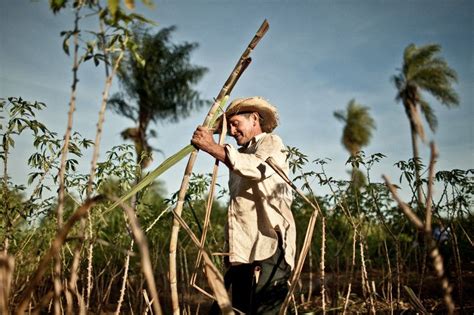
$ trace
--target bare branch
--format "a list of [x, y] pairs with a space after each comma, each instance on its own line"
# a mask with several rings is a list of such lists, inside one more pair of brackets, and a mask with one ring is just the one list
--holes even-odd
[[101, 196], [96, 196], [96, 197], [86, 200], [83, 205], [76, 210], [65, 224], [61, 228], [57, 233], [55, 238], [51, 244], [50, 248], [42, 258], [26, 289], [21, 296], [19, 305], [16, 312], [18, 314], [24, 314], [24, 311], [29, 302], [34, 289], [41, 279], [48, 268], [49, 263], [54, 256], [55, 258], [66, 239], [66, 238], [70, 230], [76, 222], [86, 215], [90, 208], [104, 198]]
[[224, 281], [222, 276], [209, 257], [208, 253], [202, 248], [200, 240], [197, 237], [192, 231], [180, 215], [179, 215], [173, 210], [173, 214], [176, 220], [187, 233], [196, 246], [199, 248], [205, 263], [206, 276], [210, 287], [211, 287], [214, 293], [214, 296], [209, 296], [207, 292], [196, 286], [195, 287], [201, 292], [216, 300], [224, 315], [225, 314], [234, 314], [228, 294], [225, 288]]
[[393, 197], [396, 201], [401, 209], [407, 217], [415, 226], [417, 228], [420, 230], [424, 230], [424, 225], [422, 222], [416, 215], [409, 206], [400, 199], [395, 188], [391, 183], [387, 176], [383, 175], [382, 174], [382, 178], [383, 178]]
[[[158, 296], [158, 292], [156, 288], [150, 256], [148, 246], [146, 238], [140, 226], [134, 210], [129, 206], [121, 202], [120, 205], [125, 211], [129, 220], [133, 235], [135, 240], [137, 244], [141, 255], [141, 259], [142, 271], [147, 282], [149, 291], [152, 299], [152, 304], [154, 313], [158, 315], [162, 314], [161, 306], [159, 300]], [[118, 198], [113, 197], [115, 198], [110, 198], [115, 202], [117, 202]]]

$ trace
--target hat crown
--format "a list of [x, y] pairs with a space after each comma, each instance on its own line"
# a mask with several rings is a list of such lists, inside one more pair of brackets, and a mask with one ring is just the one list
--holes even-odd
[[258, 112], [262, 119], [261, 124], [262, 131], [267, 132], [271, 132], [277, 127], [278, 123], [278, 113], [276, 107], [275, 107], [262, 97], [258, 96], [243, 98], [238, 98], [232, 101], [229, 105], [226, 110], [226, 117], [229, 118], [234, 115], [241, 113], [248, 112]]

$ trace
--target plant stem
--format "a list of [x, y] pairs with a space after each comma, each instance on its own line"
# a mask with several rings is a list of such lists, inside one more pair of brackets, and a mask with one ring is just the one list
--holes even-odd
[[[415, 226], [419, 230], [424, 234], [428, 247], [430, 257], [431, 257], [435, 273], [439, 280], [442, 288], [444, 301], [447, 308], [448, 314], [453, 315], [455, 307], [451, 294], [452, 288], [445, 273], [442, 257], [439, 252], [437, 245], [432, 235], [431, 228], [431, 224], [429, 226], [422, 223], [422, 222], [408, 205], [402, 202], [397, 193], [394, 186], [392, 185], [387, 177], [383, 175], [385, 182], [397, 203], [407, 217]], [[431, 155], [429, 167], [429, 176], [434, 177], [434, 165], [438, 156], [437, 149], [434, 143], [431, 143]], [[432, 178], [427, 181], [429, 182], [427, 195], [432, 196], [433, 180]], [[426, 203], [426, 207], [427, 211], [431, 211], [431, 198], [427, 198]], [[426, 218], [431, 222], [431, 214], [426, 213]]]
[[140, 226], [135, 212], [133, 208], [123, 203], [122, 202], [121, 206], [125, 211], [130, 224], [133, 236], [138, 246], [140, 252], [142, 271], [148, 285], [148, 289], [152, 299], [152, 304], [153, 310], [155, 315], [161, 315], [162, 313], [161, 307], [155, 282], [153, 272], [148, 246], [146, 238]]
[[[193, 274], [192, 274], [190, 283], [192, 287], [196, 286], [197, 273], [200, 269], [200, 267], [202, 256], [202, 251], [205, 245], [207, 233], [209, 228], [213, 201], [218, 172], [219, 166], [219, 161], [217, 158], [214, 165], [207, 201], [206, 204], [206, 210], [204, 222], [204, 226], [202, 232], [200, 243], [200, 249], [199, 249], [195, 263], [194, 270]], [[226, 120], [224, 115], [222, 129], [219, 138], [219, 144], [222, 145], [225, 139], [225, 134], [227, 133]]]
[[128, 274], [130, 259], [130, 253], [133, 251], [134, 241], [132, 238], [130, 245], [130, 248], [127, 254], [124, 265], [124, 274], [122, 278], [122, 284], [120, 292], [119, 299], [117, 303], [117, 305], [114, 315], [119, 315], [124, 298], [125, 294], [127, 280], [128, 278]]
[[19, 300], [18, 307], [15, 314], [23, 315], [32, 295], [34, 289], [41, 279], [48, 268], [51, 259], [57, 256], [61, 248], [64, 243], [69, 232], [76, 222], [86, 215], [90, 208], [102, 199], [101, 195], [87, 200], [70, 216], [68, 220], [57, 233], [49, 249], [41, 259], [37, 268], [30, 280], [26, 288], [23, 292]]
[[355, 264], [356, 248], [357, 234], [355, 230], [353, 232], [352, 252], [352, 257], [350, 273], [350, 278], [349, 282], [343, 310], [343, 314], [346, 314], [347, 309], [349, 301], [351, 291], [353, 276], [354, 274]]
[[[8, 137], [4, 137], [5, 140], [3, 144], [4, 156], [4, 165], [3, 184], [2, 186], [4, 198], [3, 203], [5, 204], [3, 205], [5, 212], [6, 220], [6, 230], [9, 231], [11, 222], [10, 221], [10, 215], [8, 210], [9, 206], [9, 195], [10, 195], [8, 187], [8, 160], [9, 148]], [[2, 252], [6, 257], [8, 253], [9, 243], [9, 236], [10, 232], [7, 232], [3, 240], [2, 248]]]
[[[61, 154], [61, 160], [59, 174], [58, 204], [56, 213], [57, 215], [57, 230], [60, 231], [63, 224], [63, 214], [65, 198], [65, 181], [66, 165], [69, 148], [69, 144], [73, 125], [73, 117], [76, 106], [76, 101], [78, 77], [78, 72], [79, 64], [78, 60], [79, 38], [79, 27], [78, 27], [80, 18], [79, 14], [80, 10], [80, 6], [75, 9], [74, 34], [74, 45], [73, 66], [72, 70], [73, 74], [73, 81], [71, 87], [71, 93], [66, 131], [64, 136]], [[60, 298], [62, 289], [61, 278], [61, 261], [60, 252], [58, 251], [55, 258], [53, 277], [54, 285], [54, 314], [59, 315], [61, 311], [60, 308]]]
[[325, 257], [326, 235], [326, 225], [324, 216], [322, 216], [322, 224], [321, 228], [322, 232], [321, 249], [321, 263], [320, 267], [321, 271], [321, 290], [322, 308], [323, 314], [326, 314], [326, 303], [325, 282]]

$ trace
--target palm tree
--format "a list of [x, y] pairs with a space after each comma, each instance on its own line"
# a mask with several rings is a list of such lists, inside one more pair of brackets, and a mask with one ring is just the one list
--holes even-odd
[[399, 74], [391, 77], [398, 91], [396, 100], [402, 102], [409, 120], [411, 133], [413, 155], [415, 166], [415, 172], [417, 183], [417, 188], [418, 202], [421, 203], [422, 199], [420, 180], [420, 167], [419, 154], [417, 140], [419, 136], [424, 142], [425, 136], [419, 112], [420, 109], [427, 122], [430, 129], [435, 132], [438, 122], [433, 110], [430, 105], [422, 97], [421, 92], [424, 91], [430, 94], [442, 104], [449, 108], [459, 105], [459, 98], [452, 86], [453, 82], [457, 82], [457, 75], [455, 71], [449, 67], [446, 61], [437, 54], [441, 51], [441, 46], [437, 44], [430, 44], [418, 47], [413, 44], [409, 44], [405, 49], [403, 59], [403, 65]]
[[369, 113], [369, 108], [365, 106], [355, 103], [357, 102], [353, 99], [349, 101], [346, 111], [338, 111], [334, 112], [334, 116], [339, 120], [345, 122], [342, 139], [341, 138], [342, 143], [352, 156], [355, 156], [361, 149], [363, 147], [368, 145], [372, 136], [372, 132], [376, 127], [375, 122]]
[[[362, 147], [367, 146], [370, 142], [373, 131], [376, 127], [375, 121], [370, 115], [368, 107], [355, 103], [357, 102], [353, 99], [349, 101], [346, 111], [338, 111], [334, 112], [334, 116], [339, 120], [345, 123], [345, 124], [341, 141], [344, 146], [349, 152], [352, 158], [354, 157], [361, 151]], [[365, 178], [361, 172], [354, 166], [352, 173], [352, 179], [357, 187], [360, 187], [365, 182]]]
[[145, 62], [144, 66], [132, 55], [128, 56], [119, 69], [118, 76], [124, 92], [115, 94], [109, 99], [110, 108], [119, 114], [128, 118], [137, 123], [135, 127], [127, 128], [121, 133], [122, 137], [134, 141], [138, 161], [144, 169], [151, 161], [151, 146], [147, 143], [150, 137], [156, 136], [156, 132], [148, 130], [151, 122], [163, 121], [168, 122], [176, 122], [188, 116], [193, 109], [201, 106], [208, 102], [202, 100], [199, 93], [193, 87], [203, 76], [208, 69], [190, 64], [190, 56], [198, 44], [185, 42], [178, 45], [170, 43], [171, 34], [176, 28], [173, 26], [163, 29], [154, 35], [150, 35], [147, 30], [135, 30], [136, 42], [138, 46], [138, 52]]

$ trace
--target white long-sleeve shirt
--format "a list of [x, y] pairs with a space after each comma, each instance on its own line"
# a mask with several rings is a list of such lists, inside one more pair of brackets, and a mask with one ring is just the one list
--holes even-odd
[[228, 219], [226, 233], [229, 249], [229, 259], [232, 264], [247, 263], [263, 260], [272, 256], [276, 251], [278, 244], [277, 231], [281, 234], [285, 256], [285, 261], [293, 268], [295, 259], [296, 237], [296, 229], [294, 220], [291, 212], [292, 194], [291, 188], [283, 180], [265, 161], [271, 155], [279, 167], [287, 173], [289, 168], [286, 160], [285, 147], [280, 137], [274, 134], [262, 133], [253, 138], [247, 147], [237, 149], [226, 143], [225, 148], [230, 165], [229, 187], [230, 193], [230, 199], [228, 209]]

